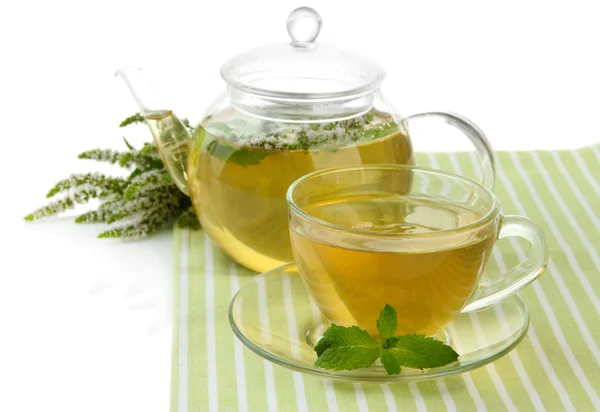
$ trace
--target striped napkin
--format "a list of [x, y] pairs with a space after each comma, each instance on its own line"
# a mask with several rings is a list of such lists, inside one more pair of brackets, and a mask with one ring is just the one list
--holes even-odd
[[[410, 384], [380, 384], [341, 382], [293, 372], [264, 360], [243, 346], [232, 333], [228, 320], [228, 308], [232, 295], [255, 274], [235, 264], [209, 240], [205, 233], [175, 229], [174, 237], [175, 263], [174, 279], [175, 301], [171, 411], [343, 411], [486, 411], [589, 411], [600, 409], [600, 144], [574, 151], [498, 152], [499, 174], [495, 189], [505, 214], [518, 214], [528, 217], [543, 227], [548, 238], [551, 258], [547, 271], [538, 280], [521, 292], [530, 312], [532, 322], [527, 336], [512, 352], [493, 363], [462, 375]], [[470, 153], [419, 154], [418, 163], [475, 177], [478, 173], [476, 157]], [[518, 262], [524, 256], [519, 242], [499, 241], [489, 265], [489, 270], [504, 270]]]

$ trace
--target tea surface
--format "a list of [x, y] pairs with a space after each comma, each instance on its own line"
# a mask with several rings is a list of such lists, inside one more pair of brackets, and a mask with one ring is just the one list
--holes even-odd
[[379, 163], [413, 164], [413, 153], [408, 137], [401, 132], [390, 116], [373, 112], [359, 118], [331, 123], [276, 123], [262, 120], [230, 110], [207, 119], [199, 130], [188, 164], [188, 185], [194, 206], [203, 226], [227, 253], [243, 265], [255, 271], [264, 271], [293, 260], [289, 238], [287, 206], [285, 198], [288, 187], [300, 177], [315, 170], [337, 166]]
[[[300, 223], [291, 226], [291, 236], [297, 262], [304, 281], [318, 306], [332, 322], [347, 326], [356, 324], [376, 336], [375, 322], [384, 304], [390, 304], [398, 313], [398, 332], [432, 335], [441, 330], [461, 309], [474, 291], [491, 252], [496, 236], [495, 224], [469, 233], [447, 238], [435, 236], [435, 232], [464, 226], [479, 220], [481, 216], [465, 206], [452, 203], [414, 198], [410, 196], [389, 197], [367, 196], [342, 198], [326, 203], [313, 204], [302, 208], [308, 214], [331, 223], [364, 231], [360, 237], [346, 236], [341, 247], [339, 241], [341, 234], [322, 228]], [[399, 234], [414, 234], [423, 242], [415, 241]]]

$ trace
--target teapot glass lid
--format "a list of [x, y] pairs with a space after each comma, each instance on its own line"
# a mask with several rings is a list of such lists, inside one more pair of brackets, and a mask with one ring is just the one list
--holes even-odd
[[381, 65], [369, 58], [316, 41], [323, 23], [320, 15], [314, 10], [307, 7], [301, 7], [294, 10], [287, 19], [287, 30], [291, 39], [290, 43], [278, 43], [261, 46], [245, 52], [227, 61], [221, 68], [221, 76], [233, 88], [265, 97], [292, 99], [327, 99], [367, 94], [378, 88], [385, 76], [385, 71]]

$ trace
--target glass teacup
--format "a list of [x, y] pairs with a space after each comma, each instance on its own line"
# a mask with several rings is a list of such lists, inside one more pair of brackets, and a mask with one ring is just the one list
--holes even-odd
[[[376, 320], [385, 303], [391, 305], [398, 313], [398, 334], [411, 333], [433, 335], [442, 330], [460, 312], [476, 310], [512, 295], [536, 279], [545, 269], [548, 259], [547, 245], [542, 229], [525, 217], [501, 215], [498, 200], [490, 190], [472, 180], [450, 173], [408, 165], [367, 165], [323, 170], [306, 175], [291, 185], [287, 193], [291, 241], [295, 260], [304, 283], [315, 304], [329, 321], [344, 326], [357, 325], [377, 337]], [[496, 241], [511, 236], [524, 238], [531, 246], [527, 258], [511, 270], [494, 278], [487, 278], [483, 273]]]

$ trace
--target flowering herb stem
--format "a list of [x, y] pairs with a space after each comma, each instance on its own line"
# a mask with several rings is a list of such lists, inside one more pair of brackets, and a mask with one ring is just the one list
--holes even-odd
[[[98, 235], [99, 238], [113, 238], [134, 239], [146, 237], [175, 221], [182, 228], [199, 229], [200, 225], [192, 207], [190, 198], [181, 192], [169, 177], [154, 143], [145, 143], [142, 148], [136, 149], [124, 138], [128, 150], [122, 152], [109, 149], [94, 149], [81, 153], [78, 158], [110, 163], [126, 169], [129, 173], [126, 178], [107, 176], [100, 173], [74, 174], [67, 178], [58, 182], [47, 194], [47, 198], [64, 195], [61, 199], [56, 200], [36, 210], [25, 217], [28, 222], [60, 214], [80, 204], [88, 203], [92, 199], [97, 199], [101, 202], [97, 208], [78, 215], [75, 219], [75, 223], [103, 223], [111, 225], [115, 222], [127, 219], [130, 223], [115, 227], [111, 227]], [[120, 127], [124, 127], [145, 121], [138, 112], [121, 122]], [[192, 128], [186, 119], [185, 126]]]

